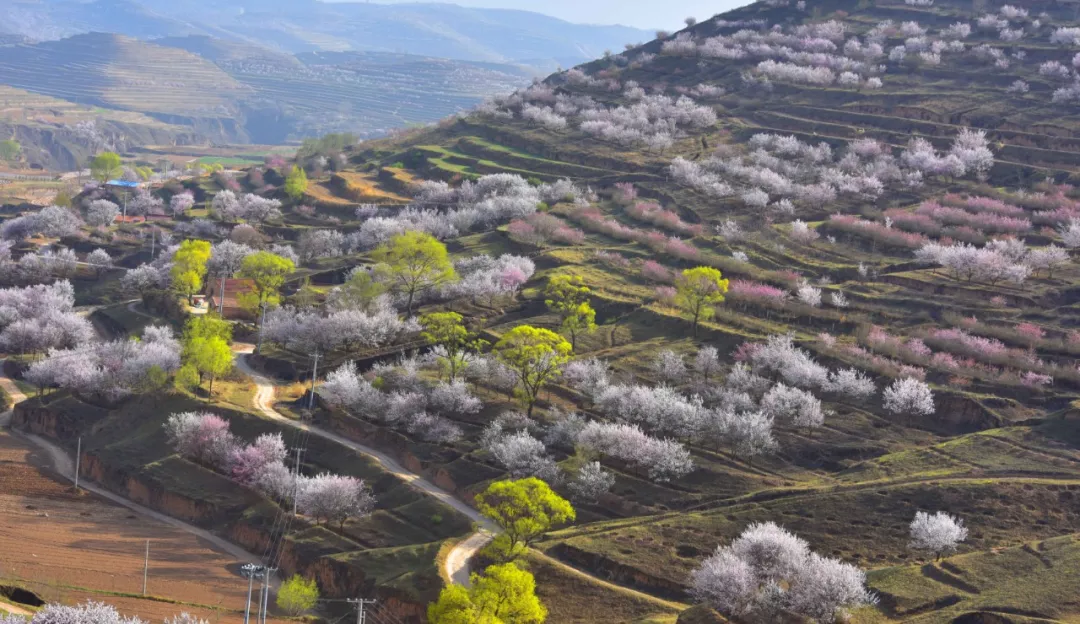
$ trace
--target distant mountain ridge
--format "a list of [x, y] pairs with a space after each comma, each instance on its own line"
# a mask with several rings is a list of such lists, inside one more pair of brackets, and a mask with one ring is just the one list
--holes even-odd
[[533, 12], [501, 9], [480, 9], [433, 3], [394, 5], [362, 3], [327, 3], [314, 0], [212, 3], [205, 0], [96, 0], [88, 3], [75, 0], [9, 0], [0, 7], [0, 33], [20, 35], [36, 41], [53, 40], [93, 31], [112, 32], [146, 40], [202, 34], [234, 42], [246, 42], [293, 54], [316, 51], [384, 51], [472, 61], [527, 64], [541, 71], [570, 66], [601, 56], [605, 50], [620, 50], [625, 44], [650, 39], [650, 32], [622, 26], [578, 25]]

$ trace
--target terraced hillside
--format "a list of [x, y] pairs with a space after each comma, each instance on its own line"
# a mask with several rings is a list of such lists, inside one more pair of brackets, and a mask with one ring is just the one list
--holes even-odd
[[22, 158], [26, 163], [39, 165], [46, 169], [59, 170], [75, 170], [95, 154], [106, 147], [123, 151], [132, 146], [147, 144], [181, 145], [205, 140], [189, 128], [165, 123], [141, 113], [77, 105], [71, 102], [10, 87], [0, 86], [0, 134], [15, 138], [22, 147]]
[[[1019, 7], [950, 1], [796, 3], [773, 0], [720, 15], [665, 38], [551, 77], [432, 127], [352, 147], [334, 137], [299, 157], [310, 177], [303, 197], [272, 210], [258, 195], [216, 196], [226, 185], [277, 197], [291, 165], [278, 161], [230, 181], [214, 176], [182, 183], [230, 217], [213, 222], [201, 206], [162, 224], [178, 237], [243, 240], [296, 256], [301, 265], [285, 289], [286, 308], [268, 313], [257, 403], [265, 403], [270, 375], [293, 397], [303, 396], [294, 381], [325, 371], [312, 426], [334, 434], [310, 459], [316, 467], [380, 480], [383, 513], [313, 537], [312, 553], [379, 572], [356, 584], [397, 598], [407, 622], [423, 622], [423, 605], [447, 579], [432, 574], [443, 541], [469, 531], [425, 503], [413, 514], [414, 492], [365, 470], [341, 439], [377, 448], [467, 503], [494, 481], [536, 474], [575, 503], [576, 522], [547, 533], [523, 556], [553, 622], [762, 622], [1069, 623], [1080, 618], [1075, 582], [1080, 564], [1080, 369], [1078, 148], [1075, 124], [1080, 98], [1080, 23], [1067, 5], [1031, 2]], [[171, 453], [163, 441], [160, 413], [142, 415], [138, 398], [100, 418], [80, 417], [62, 432], [69, 443], [77, 426], [103, 458], [165, 484], [178, 480], [192, 497], [225, 490], [257, 498], [257, 492]], [[373, 251], [405, 230], [420, 230], [442, 240], [458, 274], [414, 300], [398, 285], [399, 310], [374, 294], [385, 271], [349, 273], [387, 256]], [[448, 373], [415, 333], [395, 334], [405, 314], [457, 311], [479, 338], [452, 403], [434, 399]], [[532, 396], [513, 370], [500, 340], [524, 325], [560, 332], [572, 343], [561, 375]], [[800, 570], [756, 574], [745, 550], [714, 553], [756, 523], [775, 522], [801, 537], [819, 559], [785, 542]], [[919, 512], [955, 514], [968, 530], [936, 551], [912, 547], [911, 525]], [[227, 416], [246, 437], [281, 426], [239, 392]], [[845, 612], [807, 609], [807, 602], [861, 603], [862, 574], [878, 601]], [[558, 297], [579, 279], [590, 307], [558, 305]], [[144, 240], [110, 234], [132, 246], [118, 263], [131, 267], [144, 258]], [[316, 331], [323, 320], [342, 333], [362, 326], [381, 335], [351, 339]], [[83, 298], [111, 297], [118, 284], [106, 278], [86, 288]], [[318, 568], [323, 585], [344, 596], [341, 572]], [[720, 580], [710, 587], [690, 575], [707, 561]], [[839, 574], [847, 579], [807, 599], [804, 589]], [[76, 401], [64, 392], [49, 395], [59, 409]]]
[[[793, 380], [754, 355], [779, 334], [831, 370], [854, 369], [870, 376], [876, 391], [856, 398], [818, 385], [827, 410], [822, 428], [810, 432], [775, 421], [776, 454], [755, 458], [683, 433], [667, 431], [687, 444], [697, 468], [686, 476], [658, 484], [624, 460], [602, 459], [616, 474], [615, 487], [598, 504], [583, 506], [577, 526], [550, 535], [541, 550], [592, 574], [661, 598], [686, 600], [690, 569], [753, 521], [779, 522], [810, 541], [812, 549], [861, 565], [882, 601], [867, 621], [950, 622], [966, 613], [992, 613], [1008, 622], [1069, 621], [1080, 614], [1074, 593], [1030, 570], [1075, 571], [1080, 451], [1075, 433], [1080, 380], [1075, 368], [1077, 267], [1073, 255], [1080, 227], [1077, 196], [1079, 80], [1073, 68], [1080, 42], [1071, 8], [1036, 1], [1017, 7], [937, 1], [931, 4], [891, 2], [759, 3], [706, 20], [668, 38], [552, 77], [463, 118], [395, 140], [368, 143], [352, 159], [359, 168], [388, 174], [396, 162], [417, 178], [459, 182], [501, 172], [550, 183], [565, 177], [600, 194], [589, 203], [553, 203], [544, 219], [523, 218], [502, 232], [463, 237], [455, 251], [528, 252], [537, 261], [539, 281], [564, 273], [580, 274], [591, 289], [600, 329], [578, 340], [575, 356], [606, 361], [620, 380], [675, 385], [688, 395], [701, 387], [652, 364], [663, 349], [690, 362], [704, 345], [718, 348], [724, 367], [740, 362]], [[695, 338], [669, 288], [680, 271], [699, 265], [718, 267], [731, 282], [727, 297]], [[958, 557], [934, 564], [908, 548], [908, 525], [919, 510], [946, 510], [963, 518], [971, 534]], [[933, 394], [933, 413], [886, 409], [881, 392], [902, 377], [926, 381]], [[624, 418], [587, 389], [567, 381], [552, 393], [551, 404], [598, 418]], [[526, 291], [526, 302], [505, 316], [488, 317], [486, 329], [496, 336], [521, 323], [556, 328], [559, 321]], [[551, 234], [558, 228], [580, 229], [580, 237]], [[964, 266], [949, 253], [982, 257]], [[484, 462], [485, 450], [475, 446], [465, 455]], [[548, 450], [572, 463], [570, 448]]]
[[228, 110], [245, 88], [214, 65], [192, 54], [166, 47], [152, 45], [122, 36], [96, 33], [76, 36], [60, 42], [7, 46], [0, 57], [0, 83], [79, 103], [176, 116], [216, 116], [220, 106]]
[[366, 136], [381, 136], [393, 129], [415, 124], [428, 123], [470, 108], [491, 94], [505, 92], [528, 82], [530, 73], [516, 66], [465, 62], [409, 55], [367, 52], [353, 53], [314, 52], [288, 58], [303, 64], [297, 68], [283, 63], [268, 63], [256, 58], [219, 61], [219, 65], [239, 81], [251, 87], [256, 94], [248, 105], [254, 108], [274, 108], [291, 121], [285, 125], [273, 118], [249, 130], [260, 135], [284, 133], [281, 139], [347, 131]]

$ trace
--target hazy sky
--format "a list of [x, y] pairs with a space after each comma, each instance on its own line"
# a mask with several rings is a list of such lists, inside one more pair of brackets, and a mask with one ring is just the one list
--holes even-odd
[[[571, 22], [602, 24], [620, 24], [649, 29], [672, 29], [680, 25], [683, 19], [689, 16], [702, 20], [724, 11], [749, 3], [750, 0], [449, 0], [425, 0], [430, 1], [442, 1], [465, 6], [522, 9], [548, 14]], [[374, 0], [380, 3], [403, 3], [416, 0]]]

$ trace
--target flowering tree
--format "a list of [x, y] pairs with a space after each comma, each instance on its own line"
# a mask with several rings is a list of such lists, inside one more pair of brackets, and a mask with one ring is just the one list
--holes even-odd
[[681, 356], [676, 354], [670, 350], [663, 350], [657, 355], [656, 359], [652, 362], [651, 367], [661, 381], [666, 383], [678, 385], [685, 382], [687, 375], [687, 367]]
[[911, 543], [912, 548], [933, 553], [938, 560], [944, 553], [954, 551], [960, 543], [966, 540], [968, 531], [960, 519], [944, 512], [938, 512], [934, 514], [918, 511], [910, 526]]
[[934, 413], [935, 409], [932, 392], [927, 384], [919, 380], [908, 377], [896, 381], [885, 390], [883, 396], [885, 409], [895, 414], [905, 414], [930, 415]]
[[298, 487], [297, 500], [298, 509], [305, 515], [315, 517], [318, 521], [337, 522], [340, 532], [348, 519], [362, 517], [371, 513], [375, 504], [375, 499], [364, 481], [350, 476], [335, 475], [323, 473], [315, 477], [303, 479]]
[[536, 477], [549, 482], [555, 482], [559, 476], [559, 468], [547, 454], [544, 444], [525, 431], [522, 431], [492, 438], [485, 449], [508, 471], [511, 478], [518, 479], [526, 477]]
[[795, 388], [789, 387], [781, 383], [775, 386], [763, 396], [761, 408], [766, 415], [776, 419], [783, 419], [789, 421], [793, 426], [806, 428], [807, 432], [822, 426], [824, 419], [820, 401], [809, 392]]
[[174, 195], [170, 199], [170, 209], [175, 216], [183, 216], [187, 211], [193, 207], [195, 202], [193, 194], [189, 191], [185, 191]]
[[650, 478], [659, 482], [663, 482], [686, 475], [693, 470], [694, 465], [688, 450], [676, 441], [653, 438], [643, 432], [638, 425], [605, 423], [593, 421], [583, 427], [577, 437], [577, 444], [586, 450], [622, 460], [633, 466], [645, 469]]
[[268, 471], [275, 465], [282, 465], [286, 457], [286, 450], [282, 435], [276, 432], [271, 434], [262, 434], [251, 444], [246, 446], [233, 448], [229, 458], [229, 464], [232, 478], [246, 486], [257, 486], [266, 481]]
[[766, 621], [773, 621], [778, 612], [785, 609], [823, 623], [834, 621], [850, 608], [874, 603], [877, 599], [865, 588], [865, 575], [855, 566], [812, 553], [805, 541], [772, 523], [752, 524], [729, 546], [720, 546], [690, 574], [691, 595], [729, 617], [740, 618], [751, 615]]
[[220, 417], [210, 413], [185, 412], [171, 415], [165, 425], [166, 435], [171, 446], [182, 455], [210, 466], [225, 466], [236, 447], [236, 439], [229, 430], [229, 423]]
[[598, 500], [600, 496], [610, 491], [616, 481], [614, 475], [604, 470], [599, 462], [593, 461], [582, 466], [569, 486], [575, 500], [594, 502]]
[[120, 213], [119, 207], [114, 203], [110, 201], [102, 199], [98, 199], [91, 202], [86, 209], [86, 224], [96, 227], [107, 227], [113, 224]]

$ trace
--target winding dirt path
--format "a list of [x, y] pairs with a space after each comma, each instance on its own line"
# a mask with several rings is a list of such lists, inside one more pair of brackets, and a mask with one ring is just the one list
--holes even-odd
[[475, 510], [428, 480], [406, 469], [395, 459], [383, 452], [319, 427], [289, 419], [273, 408], [275, 385], [272, 380], [257, 372], [247, 363], [246, 355], [254, 351], [253, 344], [236, 344], [233, 349], [237, 352], [236, 365], [241, 371], [250, 376], [256, 385], [254, 406], [266, 417], [352, 449], [372, 458], [384, 469], [413, 487], [437, 499], [469, 518], [477, 528], [475, 532], [453, 546], [446, 556], [441, 572], [448, 580], [468, 587], [470, 573], [469, 560], [494, 537], [497, 527]]

